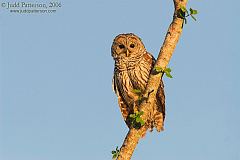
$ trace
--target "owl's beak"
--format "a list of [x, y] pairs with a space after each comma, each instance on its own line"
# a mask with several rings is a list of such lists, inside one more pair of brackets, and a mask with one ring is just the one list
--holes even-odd
[[130, 50], [126, 49], [126, 57], [130, 56], [129, 55], [129, 51]]

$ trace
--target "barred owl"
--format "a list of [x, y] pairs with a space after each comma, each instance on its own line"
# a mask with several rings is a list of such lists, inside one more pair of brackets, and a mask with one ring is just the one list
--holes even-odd
[[[134, 90], [135, 89], [139, 90], [144, 91], [148, 81], [151, 71], [153, 68], [155, 61], [154, 57], [149, 53], [146, 50], [140, 38], [132, 33], [125, 34], [121, 34], [115, 37], [111, 49], [111, 53], [115, 63], [114, 73], [113, 78], [113, 88], [117, 96], [120, 109], [125, 122], [130, 129], [131, 126], [128, 120], [130, 114], [134, 113], [135, 109], [135, 105], [138, 98], [138, 96]], [[152, 131], [154, 126], [159, 133], [163, 129], [165, 114], [165, 103], [164, 86], [162, 81], [161, 81], [156, 97], [154, 104], [153, 110], [150, 111], [150, 115], [146, 124], [148, 128]]]

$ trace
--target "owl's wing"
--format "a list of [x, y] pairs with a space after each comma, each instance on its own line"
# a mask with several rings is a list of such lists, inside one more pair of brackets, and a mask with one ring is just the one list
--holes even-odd
[[114, 74], [112, 82], [112, 86], [114, 91], [116, 94], [118, 98], [118, 103], [123, 117], [125, 122], [127, 123], [126, 120], [130, 112], [130, 109], [125, 101], [124, 102], [123, 96], [122, 96], [120, 91], [119, 90], [117, 81], [115, 76], [117, 75]]
[[165, 118], [165, 100], [164, 85], [162, 79], [161, 81], [156, 97], [157, 95], [157, 99], [158, 107], [159, 111], [163, 114], [163, 121]]

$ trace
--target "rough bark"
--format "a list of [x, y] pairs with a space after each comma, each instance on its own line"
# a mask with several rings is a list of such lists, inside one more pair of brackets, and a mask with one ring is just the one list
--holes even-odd
[[[177, 13], [180, 7], [182, 6], [186, 7], [187, 1], [188, 0], [173, 0], [174, 4], [174, 13], [172, 22], [169, 27], [162, 46], [161, 48], [156, 62], [155, 65], [164, 69], [166, 68], [171, 58], [180, 36], [182, 32], [182, 29], [183, 19], [177, 17]], [[139, 129], [138, 130], [133, 128], [129, 130], [128, 134], [126, 136], [122, 146], [121, 147], [120, 152], [118, 158], [118, 160], [130, 160], [133, 153], [142, 135], [146, 134], [147, 129], [148, 128], [144, 126]], [[146, 89], [144, 93], [144, 97], [148, 96], [148, 100], [143, 102], [140, 107], [140, 110], [144, 112], [144, 114], [140, 117], [145, 121], [146, 121], [150, 110], [154, 101], [158, 87], [159, 87], [161, 78], [162, 78], [162, 73], [155, 75], [152, 74], [149, 78], [148, 83]], [[147, 95], [151, 92], [151, 94]]]

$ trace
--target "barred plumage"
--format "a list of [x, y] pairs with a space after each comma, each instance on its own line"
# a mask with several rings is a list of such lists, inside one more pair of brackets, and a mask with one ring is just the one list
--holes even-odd
[[[115, 60], [115, 64], [113, 80], [113, 86], [114, 90], [118, 97], [118, 102], [124, 119], [129, 128], [131, 127], [127, 120], [130, 114], [134, 113], [134, 109], [135, 103], [138, 99], [138, 95], [133, 92], [134, 89], [139, 89], [144, 92], [150, 74], [155, 62], [154, 58], [151, 54], [147, 52], [140, 38], [135, 35], [131, 33], [126, 34], [121, 34], [116, 37], [113, 42], [112, 47], [112, 56]], [[150, 113], [147, 124], [151, 131], [155, 127], [159, 132], [163, 129], [165, 114], [165, 99], [163, 82], [162, 81], [156, 96], [154, 108]]]

